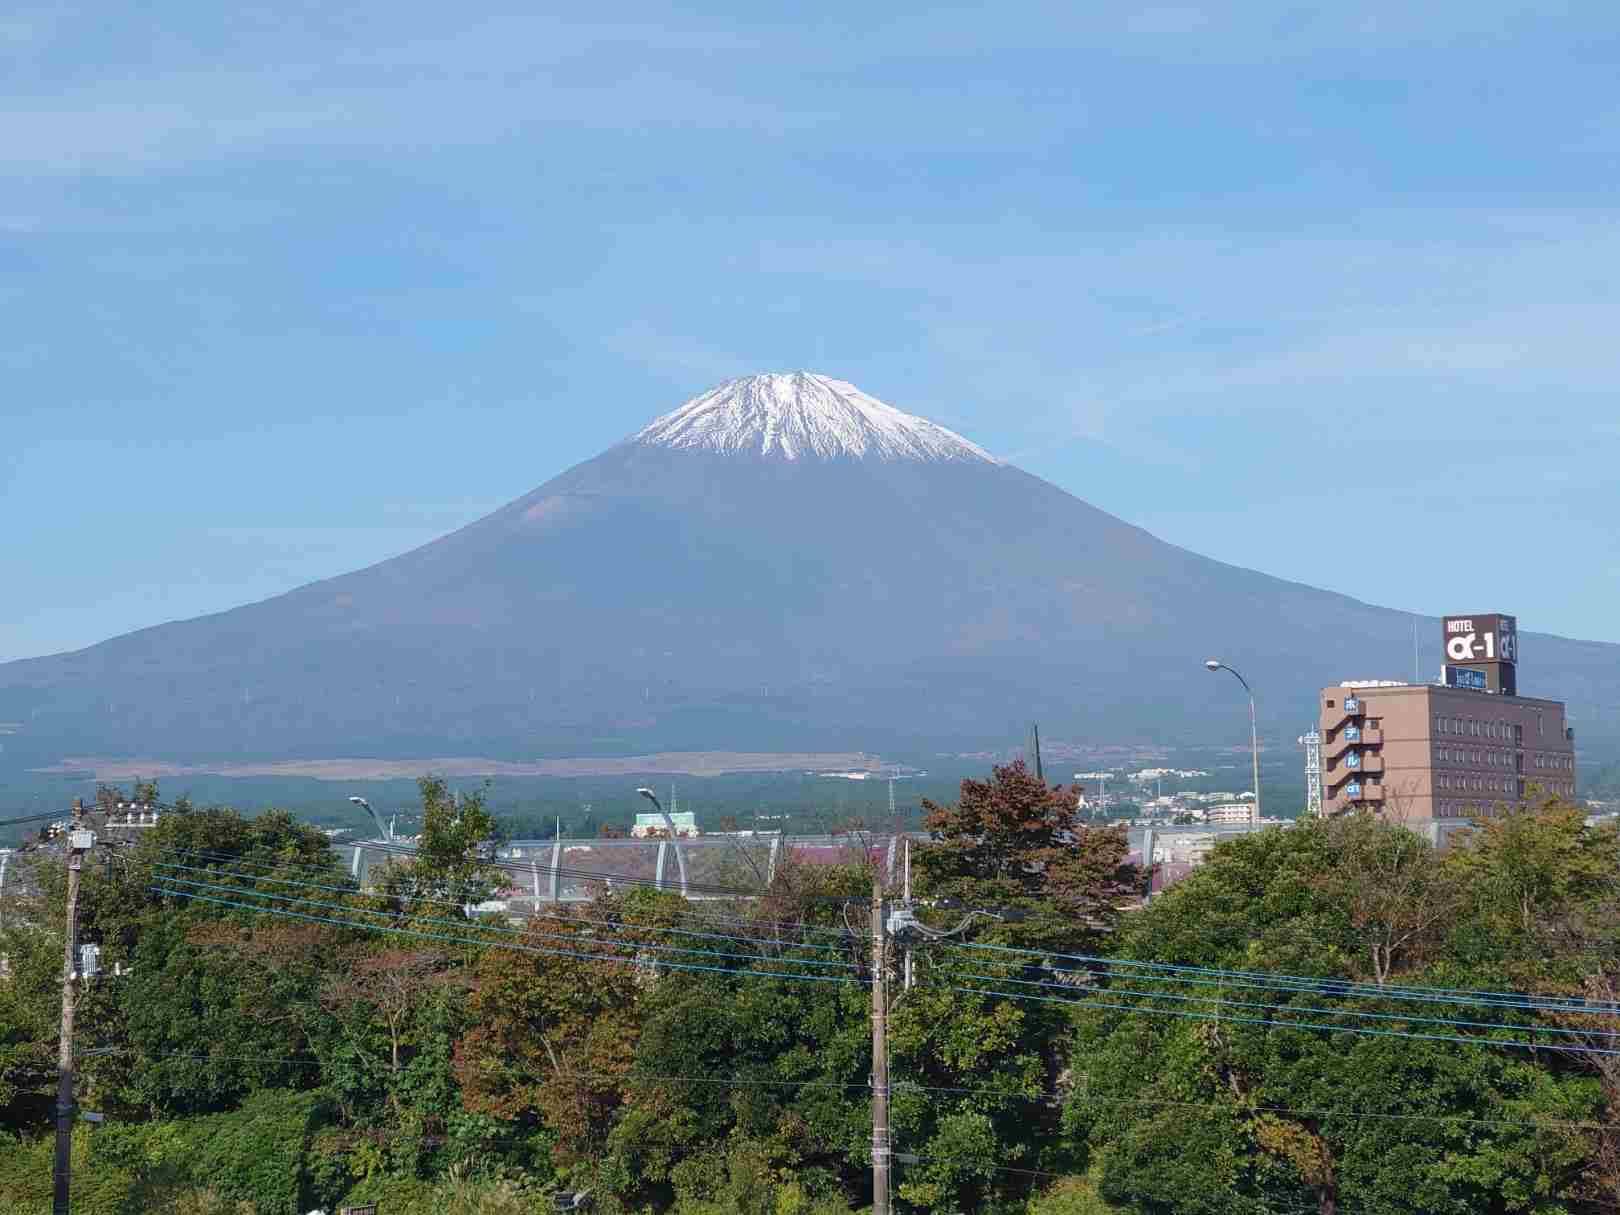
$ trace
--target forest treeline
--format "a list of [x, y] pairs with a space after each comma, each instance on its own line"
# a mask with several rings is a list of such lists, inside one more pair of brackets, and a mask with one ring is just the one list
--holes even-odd
[[[1250, 1215], [1620, 1211], [1620, 1019], [1595, 1007], [1620, 995], [1620, 841], [1559, 801], [1488, 823], [1442, 854], [1403, 827], [1363, 816], [1301, 823], [1220, 842], [1205, 865], [1143, 909], [1125, 911], [1143, 876], [1127, 866], [1124, 832], [1079, 821], [1072, 792], [1048, 787], [1017, 763], [963, 784], [955, 804], [926, 806], [932, 842], [913, 853], [917, 914], [929, 931], [896, 948], [890, 1042], [897, 1203], [903, 1211]], [[94, 852], [83, 874], [80, 939], [101, 944], [102, 975], [84, 985], [78, 1014], [79, 1102], [107, 1119], [75, 1131], [75, 1211], [283, 1215], [371, 1200], [382, 1214], [552, 1211], [555, 1193], [581, 1193], [594, 1210], [712, 1215], [833, 1215], [870, 1204], [870, 855], [856, 832], [842, 865], [781, 863], [766, 889], [743, 864], [729, 880], [752, 897], [689, 903], [658, 889], [599, 888], [593, 901], [516, 923], [476, 909], [508, 881], [484, 844], [496, 827], [480, 801], [424, 779], [420, 849], [360, 892], [319, 833], [286, 816], [180, 805], [126, 847]], [[60, 852], [20, 853], [31, 890], [0, 907], [0, 1212], [47, 1212], [65, 879]]]

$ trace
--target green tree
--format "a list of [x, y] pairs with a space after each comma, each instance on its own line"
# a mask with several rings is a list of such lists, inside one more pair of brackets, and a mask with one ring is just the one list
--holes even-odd
[[467, 794], [453, 793], [443, 778], [428, 776], [418, 780], [423, 826], [417, 845], [408, 857], [398, 858], [385, 868], [381, 891], [396, 902], [403, 917], [433, 919], [469, 915], [469, 909], [485, 901], [506, 883], [505, 874], [492, 862], [498, 827], [486, 807], [483, 789]]
[[[1110, 976], [1104, 989], [1108, 1007], [1079, 1013], [1065, 1126], [1081, 1152], [1096, 1160], [1103, 1197], [1147, 1211], [1278, 1212], [1300, 1209], [1394, 1212], [1567, 1211], [1589, 1168], [1591, 1144], [1579, 1125], [1603, 1117], [1601, 1087], [1561, 1054], [1537, 1055], [1492, 1046], [1348, 1033], [1350, 1008], [1383, 1016], [1369, 1027], [1384, 1032], [1527, 1039], [1536, 1015], [1486, 1007], [1460, 1011], [1414, 999], [1338, 1001], [1326, 993], [1268, 990], [1242, 978], [1225, 988], [1216, 976], [1161, 980]], [[1402, 983], [1501, 986], [1502, 952], [1495, 952], [1496, 982], [1485, 984], [1486, 950], [1460, 911], [1442, 916], [1391, 907], [1403, 889], [1420, 903], [1441, 891], [1453, 909], [1472, 907], [1489, 887], [1474, 858], [1413, 845], [1403, 827], [1364, 819], [1341, 823], [1314, 821], [1221, 843], [1204, 866], [1122, 926], [1117, 953], [1124, 960], [1362, 980], [1401, 976]], [[1503, 1025], [1501, 1033], [1425, 1020], [1448, 1016]]]

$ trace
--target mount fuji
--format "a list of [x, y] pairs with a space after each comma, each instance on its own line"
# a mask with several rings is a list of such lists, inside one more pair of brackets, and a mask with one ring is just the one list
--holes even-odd
[[[1413, 616], [1205, 558], [1163, 541], [1000, 459], [952, 431], [884, 404], [843, 381], [803, 372], [745, 377], [716, 387], [484, 518], [400, 557], [231, 611], [142, 630], [75, 652], [0, 664], [0, 720], [18, 723], [7, 754], [199, 757], [550, 755], [655, 749], [872, 750], [997, 745], [1036, 718], [1051, 737], [1233, 741], [1234, 693], [1201, 670], [1211, 652], [1241, 668], [1257, 690], [1263, 727], [1288, 739], [1311, 722], [1317, 688], [1342, 679], [1411, 672]], [[1582, 735], [1620, 736], [1620, 646], [1522, 634], [1521, 690], [1567, 700]], [[1437, 622], [1419, 623], [1426, 669], [1437, 666]], [[1462, 588], [1460, 610], [1477, 607], [1478, 589]]]

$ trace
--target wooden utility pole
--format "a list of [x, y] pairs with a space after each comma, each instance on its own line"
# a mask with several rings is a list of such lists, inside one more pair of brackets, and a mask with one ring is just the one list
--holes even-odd
[[886, 950], [882, 880], [880, 875], [874, 877], [872, 904], [873, 929], [872, 990], [872, 1123], [873, 1215], [890, 1215], [890, 1176], [891, 1154], [889, 1118], [889, 1075], [886, 1030], [887, 997], [886, 982]]
[[[904, 878], [903, 893], [904, 907], [909, 911], [912, 907], [911, 864], [911, 839], [906, 837], [904, 849]], [[913, 950], [909, 935], [905, 943], [903, 981], [903, 990], [908, 992], [912, 989], [914, 981]]]
[[76, 802], [74, 821], [68, 837], [68, 844], [64, 968], [62, 986], [55, 1152], [53, 1175], [53, 1215], [70, 1215], [70, 1163], [72, 1127], [74, 1118], [74, 1067], [73, 1040], [76, 993], [74, 976], [76, 968], [78, 899], [84, 852], [90, 847], [94, 836], [79, 829], [81, 805]]

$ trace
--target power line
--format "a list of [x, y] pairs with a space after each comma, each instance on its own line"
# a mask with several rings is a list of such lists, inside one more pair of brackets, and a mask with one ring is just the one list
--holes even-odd
[[58, 810], [49, 812], [7, 819], [0, 819], [0, 827], [33, 823], [37, 822], [60, 821], [72, 818], [71, 811]]
[[[292, 895], [274, 894], [159, 874], [159, 881], [202, 889], [336, 911], [377, 916], [394, 916], [392, 912], [301, 898]], [[441, 924], [472, 930], [517, 936], [538, 936], [543, 938], [569, 941], [578, 939], [577, 934], [562, 934], [430, 917], [412, 916], [412, 923]], [[602, 941], [614, 948], [647, 949], [700, 956], [757, 961], [758, 956], [635, 942], [616, 945]], [[776, 959], [789, 964], [856, 969], [853, 963], [816, 959]], [[184, 896], [186, 892], [166, 888], [167, 893]]]
[[[1294, 1107], [1274, 1105], [1237, 1105], [1144, 1097], [1116, 1097], [1096, 1095], [1081, 1089], [1018, 1092], [995, 1088], [928, 1084], [898, 1079], [890, 1085], [896, 1095], [925, 1094], [941, 1097], [958, 1096], [1002, 1098], [1026, 1103], [1077, 1100], [1083, 1103], [1131, 1107], [1137, 1106], [1216, 1112], [1250, 1112], [1306, 1117], [1425, 1123], [1449, 1122], [1486, 1126], [1586, 1130], [1608, 1129], [1608, 1123], [1589, 1121], [1491, 1118], [1441, 1113], [1402, 1114], [1329, 1107]], [[738, 1088], [768, 1088], [870, 1090], [870, 1081], [807, 1080], [688, 1075], [638, 1072], [606, 1073], [563, 1070], [555, 1073], [563, 1079], [632, 1085], [638, 1083], [685, 1083]], [[111, 1047], [82, 1052], [87, 1057], [103, 1057], [114, 1054], [136, 1054], [150, 1061], [257, 1062], [323, 1066], [320, 1059], [295, 1056], [203, 1055], [181, 1052], [144, 1054], [134, 1047]], [[54, 1076], [54, 1069], [40, 1066], [31, 1070]]]
[[[236, 881], [270, 883], [351, 895], [361, 898], [391, 898], [396, 896], [370, 894], [354, 886], [336, 886], [262, 874], [244, 873], [232, 868], [191, 866], [168, 862], [153, 862], [154, 868], [233, 877]], [[839, 947], [829, 944], [795, 943], [731, 934], [714, 933], [660, 926], [656, 930], [691, 937], [787, 948], [830, 950]], [[625, 921], [615, 921], [557, 912], [545, 913], [537, 910], [529, 914], [531, 919], [550, 919], [558, 922], [591, 924], [623, 930], [654, 930], [654, 926], [645, 926]], [[460, 908], [466, 906], [464, 901], [411, 894], [410, 900]], [[521, 932], [521, 929], [509, 929], [483, 924], [484, 930]], [[375, 914], [383, 914], [372, 909], [352, 908]], [[168, 875], [157, 875], [169, 881]]]
[[[531, 877], [535, 872], [589, 882], [615, 883], [678, 892], [682, 890], [681, 882], [565, 866], [497, 860], [481, 860], [483, 865], [515, 877]], [[418, 857], [418, 850], [408, 845], [385, 841], [367, 841], [340, 846], [381, 853], [386, 859], [408, 861]], [[721, 898], [745, 899], [758, 897], [759, 892], [688, 881], [685, 886], [685, 892]], [[335, 866], [304, 866], [326, 872], [333, 872]], [[267, 863], [229, 855], [222, 859], [244, 859], [255, 864]], [[196, 850], [174, 849], [179, 852]]]
[[[264, 907], [153, 886], [151, 890], [176, 897], [207, 902], [254, 912], [318, 923], [327, 923], [360, 931], [407, 936], [423, 939], [504, 949], [517, 952], [639, 965], [649, 964], [637, 959], [608, 954], [585, 953], [482, 939], [428, 933], [396, 926], [382, 926], [338, 918], [315, 916], [274, 907]], [[796, 974], [754, 970], [740, 972], [734, 968], [681, 963], [658, 960], [655, 966], [667, 969], [730, 975], [741, 973], [754, 977], [767, 977], [810, 982], [823, 982], [865, 987], [859, 980], [840, 976]]]
[[1081, 1009], [1105, 1009], [1186, 1019], [1265, 1025], [1382, 1037], [1451, 1042], [1479, 1046], [1506, 1047], [1611, 1056], [1620, 1055], [1620, 1050], [1532, 1042], [1516, 1039], [1507, 1040], [1463, 1036], [1405, 1032], [1364, 1027], [1204, 1013], [1157, 1008], [1132, 1004], [1112, 1004], [1088, 998], [1072, 999], [958, 986], [929, 984], [924, 989], [957, 991], [1008, 999], [1059, 1004]]
[[[1365, 984], [1298, 976], [1146, 962], [979, 943], [958, 943], [948, 947], [963, 950], [986, 950], [1028, 957], [1063, 958], [1102, 966], [1108, 974], [1128, 968], [1155, 971], [1157, 980], [1210, 986], [1227, 984], [1288, 993], [1302, 992], [1339, 998], [1367, 998], [1432, 1002], [1466, 1006], [1584, 1014], [1607, 1012], [1609, 1008], [1562, 1000], [1531, 1000], [1520, 993], [1454, 990], [1403, 986], [1380, 988]], [[1403, 1017], [1397, 1014], [1375, 1014], [1339, 1009], [1328, 1014], [1334, 1015], [1499, 1028], [1488, 1024], [1440, 1018]], [[1010, 982], [1025, 986], [1068, 986], [1031, 980], [971, 975], [981, 980]], [[602, 880], [615, 880], [623, 875], [607, 875], [598, 871], [578, 870], [579, 875]], [[1269, 1007], [1251, 1002], [1218, 999], [1210, 1002], [1243, 1007]], [[1151, 997], [1191, 1001], [1197, 998], [1152, 992]], [[1121, 994], [1146, 996], [1151, 994], [1121, 989]], [[1577, 1031], [1546, 1028], [1546, 1032], [1573, 1033]], [[1607, 1031], [1592, 1031], [1602, 1037], [1617, 1036]], [[527, 869], [537, 873], [539, 866], [532, 863]], [[246, 862], [268, 868], [268, 862]], [[762, 943], [756, 938], [750, 942], [757, 947]]]
[[[704, 883], [672, 881], [562, 866], [542, 865], [491, 859], [480, 862], [487, 866], [517, 876], [528, 876], [535, 871], [588, 881], [618, 882], [674, 891], [683, 891], [729, 898], [751, 898], [759, 896], [757, 891]], [[380, 851], [389, 856], [409, 859], [418, 855], [417, 850], [405, 844], [366, 842], [352, 846], [372, 851]]]
[[[698, 906], [686, 905], [672, 914], [706, 924], [731, 925], [751, 929], [780, 928], [800, 932], [828, 935], [847, 941], [850, 935], [847, 930], [794, 921], [729, 918]], [[300, 864], [285, 862], [254, 860], [237, 854], [206, 850], [171, 847], [167, 853], [196, 857], [225, 864], [242, 865], [316, 873], [323, 876], [341, 876], [341, 871], [334, 865]], [[646, 881], [604, 871], [575, 869], [568, 872], [599, 882]], [[517, 862], [503, 862], [514, 877], [530, 877], [535, 872], [543, 874], [553, 872], [549, 867], [535, 865], [532, 869]], [[655, 888], [669, 892], [678, 892], [678, 883], [659, 883], [650, 882]], [[736, 895], [738, 901], [757, 898], [757, 893]], [[435, 900], [460, 905], [453, 900]], [[373, 847], [378, 845], [368, 844], [356, 846]]]
[[1387, 987], [1350, 980], [1283, 974], [1261, 970], [1227, 970], [1204, 966], [1180, 966], [1171, 962], [1148, 962], [1089, 954], [1071, 954], [1045, 949], [1030, 949], [984, 941], [964, 941], [947, 946], [954, 949], [978, 949], [1032, 957], [1057, 957], [1069, 961], [1146, 970], [1161, 970], [1167, 974], [1211, 975], [1235, 983], [1243, 979], [1275, 985], [1294, 983], [1301, 990], [1322, 991], [1323, 995], [1374, 996], [1383, 1000], [1433, 1000], [1437, 1003], [1487, 1004], [1508, 1001], [1503, 1006], [1543, 1009], [1560, 1013], [1620, 1013], [1620, 1004], [1604, 1003], [1594, 1004], [1560, 996], [1537, 996], [1525, 991], [1484, 991], [1442, 987], [1410, 987], [1406, 984]]
[[[1499, 1022], [1487, 1022], [1399, 1013], [1380, 1013], [1351, 1008], [1302, 1007], [1275, 1001], [1247, 1001], [1218, 996], [1186, 995], [1167, 992], [1121, 987], [1110, 985], [1095, 989], [1115, 996], [1135, 996], [1184, 1002], [1199, 1002], [1227, 1006], [1253, 1008], [1284, 1008], [1293, 1013], [1307, 1013], [1488, 1029], [1527, 1029], [1533, 1032], [1580, 1036], [1620, 1038], [1620, 1031], [1573, 1029], [1538, 1025], [1532, 1026], [1505, 1025]], [[962, 977], [996, 983], [1010, 983], [1071, 991], [1084, 990], [1073, 984], [1053, 981], [1020, 979], [993, 975], [968, 974]]]
[[[1251, 983], [1248, 978], [1256, 972], [1225, 972], [1207, 968], [1183, 967], [1151, 963], [1146, 965], [1156, 970], [1178, 971], [1176, 975], [1157, 975], [1153, 977], [1173, 982], [1197, 982], [1206, 986], [1229, 982], [1236, 986], [1248, 986], [1293, 994], [1303, 991], [1321, 995], [1357, 997], [1375, 997], [1388, 1000], [1403, 999], [1417, 999], [1404, 994], [1408, 989], [1368, 989], [1363, 985], [1355, 985], [1361, 989], [1343, 993], [1331, 982], [1325, 986], [1320, 981], [1313, 981], [1310, 986], [1300, 987], [1284, 983], [1275, 985]], [[1413, 1014], [1377, 1013], [1345, 1008], [1327, 1009], [1311, 1007], [1299, 1009], [1300, 1012], [1327, 1015], [1457, 1026], [1461, 1027], [1495, 1029], [1521, 1027], [1506, 1027], [1495, 1024], [1451, 1018], [1425, 1017]], [[1151, 992], [1125, 988], [1109, 988], [1111, 994], [1188, 1002], [1210, 1003], [1219, 1006], [1265, 1008], [1273, 1006], [1265, 1003], [1224, 998], [1215, 998], [1179, 995], [1165, 992]], [[1028, 950], [1005, 946], [968, 944], [950, 946], [959, 949], [988, 949], [1025, 956], [1055, 956], [1089, 960], [1112, 967], [1117, 960], [1100, 958], [1088, 955], [1066, 955], [1045, 951]], [[200, 888], [211, 888], [227, 893], [265, 898], [275, 897], [333, 910], [352, 911], [360, 910], [367, 914], [385, 914], [365, 909], [267, 895], [254, 891], [243, 891], [227, 887], [210, 887], [205, 883], [199, 883]], [[1444, 1002], [1480, 1007], [1522, 1008], [1528, 1010], [1559, 1011], [1571, 1011], [1568, 1005], [1558, 1004], [1547, 1006], [1530, 1003], [1507, 1005], [1489, 1001], [1458, 999]], [[1020, 985], [1074, 990], [1070, 984], [974, 974], [969, 974], [968, 978], [991, 982], [1012, 983]], [[1556, 1027], [1530, 1027], [1531, 1031], [1564, 1036], [1583, 1036], [1583, 1031]], [[708, 951], [681, 950], [674, 947], [650, 945], [649, 948], [671, 952], [704, 953]], [[1220, 979], [1190, 978], [1180, 975], [1181, 971], [1194, 971], [1201, 975], [1218, 975]], [[1593, 1030], [1584, 1036], [1597, 1036], [1607, 1038], [1620, 1037], [1616, 1032]], [[688, 930], [647, 926], [643, 931], [684, 932]], [[247, 880], [270, 880], [294, 884], [317, 885], [306, 883], [297, 883], [287, 879], [251, 878]], [[756, 946], [766, 943], [754, 937], [747, 942]], [[800, 964], [813, 965], [818, 963], [802, 959]], [[741, 955], [712, 954], [718, 956], [738, 957]], [[558, 934], [539, 934], [555, 938]], [[743, 938], [729, 937], [727, 939], [739, 941]], [[1129, 976], [1139, 980], [1147, 976]], [[1423, 990], [1430, 992], [1441, 990], [1431, 988]], [[1573, 1011], [1590, 1011], [1583, 1007]], [[187, 866], [174, 866], [178, 868], [194, 869]], [[433, 900], [441, 903], [450, 900]], [[493, 930], [488, 926], [484, 926], [485, 930]]]
[[[990, 989], [930, 984], [928, 990], [948, 990], [1008, 999], [1058, 1004], [1085, 1009], [1101, 1009], [1205, 1021], [1214, 1020], [1380, 1037], [1452, 1042], [1466, 1045], [1554, 1050], [1567, 1053], [1620, 1055], [1620, 1050], [1536, 1043], [1520, 1040], [1419, 1033], [1313, 1022], [1239, 1016], [1157, 1008], [1139, 1004], [1116, 1004], [1088, 998], [1079, 999], [1043, 996]], [[265, 907], [171, 890], [176, 897], [190, 898], [255, 912], [336, 925], [363, 931], [390, 933], [525, 952], [615, 962], [636, 961], [613, 955], [580, 953], [520, 944], [432, 934], [398, 927], [373, 925], [344, 919], [309, 915], [274, 907]], [[837, 976], [796, 974], [706, 966], [660, 960], [657, 964], [668, 969], [725, 974], [745, 978], [769, 977], [860, 985], [859, 980]]]

